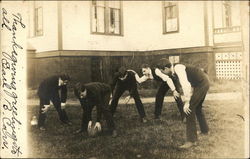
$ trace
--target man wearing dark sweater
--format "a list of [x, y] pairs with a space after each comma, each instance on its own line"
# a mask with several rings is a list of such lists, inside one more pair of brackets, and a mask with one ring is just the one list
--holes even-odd
[[207, 75], [199, 68], [194, 67], [181, 64], [172, 65], [168, 60], [169, 59], [161, 59], [166, 62], [165, 63], [165, 67], [163, 71], [165, 74], [170, 75], [175, 75], [178, 77], [183, 90], [184, 96], [184, 101], [185, 103], [183, 109], [186, 114], [187, 118], [186, 125], [186, 137], [187, 139], [185, 144], [179, 147], [185, 149], [189, 148], [194, 145], [197, 140], [197, 136], [196, 121], [195, 117], [196, 117], [199, 123], [200, 129], [202, 134], [208, 134], [209, 129], [204, 115], [202, 111], [202, 105], [204, 101], [209, 88], [209, 80]]
[[102, 114], [103, 114], [108, 126], [110, 134], [114, 137], [116, 137], [117, 133], [115, 129], [115, 126], [112, 115], [109, 109], [109, 102], [111, 93], [111, 89], [109, 85], [103, 83], [97, 82], [93, 82], [85, 84], [78, 83], [75, 85], [74, 92], [75, 96], [79, 99], [81, 106], [83, 110], [82, 120], [81, 129], [76, 132], [82, 132], [87, 131], [88, 128], [89, 130], [92, 124], [92, 109], [96, 106], [97, 113], [97, 117], [96, 122], [94, 129], [97, 128], [100, 132], [101, 128], [101, 124], [100, 123]]
[[143, 77], [139, 77], [137, 73], [135, 76], [138, 82], [139, 83], [143, 83], [144, 81], [151, 80], [155, 80], [159, 82], [160, 82], [160, 86], [158, 89], [155, 100], [155, 109], [154, 116], [155, 114], [155, 119], [160, 119], [161, 114], [162, 110], [163, 103], [166, 92], [170, 89], [173, 93], [174, 98], [177, 104], [181, 116], [181, 120], [184, 120], [185, 116], [183, 110], [183, 103], [180, 97], [180, 86], [177, 79], [172, 76], [169, 76], [161, 72], [161, 65], [159, 62], [155, 67], [151, 67], [147, 64], [143, 64], [141, 68], [142, 68]]
[[137, 82], [135, 76], [135, 72], [132, 70], [126, 70], [125, 67], [120, 67], [118, 71], [114, 74], [114, 77], [111, 86], [113, 94], [110, 108], [113, 115], [115, 113], [118, 103], [119, 100], [123, 93], [127, 90], [129, 91], [130, 95], [130, 97], [133, 97], [135, 102], [136, 107], [140, 116], [140, 118], [143, 123], [147, 122], [146, 116], [145, 114], [144, 107], [141, 101], [137, 88]]
[[[65, 110], [67, 95], [67, 83], [69, 82], [70, 78], [67, 74], [63, 74], [61, 75], [53, 76], [48, 78], [41, 82], [39, 87], [38, 90], [38, 94], [40, 101], [40, 108], [39, 113], [38, 126], [41, 130], [45, 130], [44, 126], [47, 112], [50, 106], [50, 102], [51, 100], [53, 104], [58, 113], [60, 119], [64, 124], [68, 124], [71, 125], [68, 118], [66, 113]], [[59, 91], [61, 92], [61, 96], [59, 95]]]

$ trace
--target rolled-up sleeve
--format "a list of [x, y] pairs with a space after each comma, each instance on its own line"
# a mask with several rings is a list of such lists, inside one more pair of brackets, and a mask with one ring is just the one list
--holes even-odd
[[174, 83], [173, 82], [171, 78], [167, 75], [162, 73], [159, 69], [155, 69], [155, 74], [163, 80], [163, 81], [167, 82], [168, 85], [173, 92], [175, 89]]
[[135, 76], [136, 80], [138, 83], [142, 83], [146, 81], [148, 78], [148, 77], [144, 75], [141, 77], [139, 77], [139, 76], [136, 72]]

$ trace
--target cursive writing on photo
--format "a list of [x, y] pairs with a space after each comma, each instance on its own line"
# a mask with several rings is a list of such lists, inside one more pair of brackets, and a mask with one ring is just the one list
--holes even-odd
[[17, 135], [19, 130], [21, 129], [22, 123], [20, 120], [20, 116], [17, 111], [22, 107], [18, 101], [17, 88], [17, 77], [18, 71], [17, 73], [18, 56], [21, 56], [20, 52], [23, 48], [19, 43], [17, 33], [21, 31], [26, 27], [22, 21], [22, 15], [19, 13], [15, 14], [9, 13], [5, 8], [1, 8], [1, 13], [2, 18], [1, 25], [1, 30], [4, 36], [9, 37], [10, 36], [9, 41], [1, 53], [2, 75], [1, 73], [2, 78], [1, 89], [2, 97], [1, 125], [1, 136], [2, 148], [17, 156], [18, 158], [22, 153], [22, 149], [19, 144], [22, 139], [18, 139]]

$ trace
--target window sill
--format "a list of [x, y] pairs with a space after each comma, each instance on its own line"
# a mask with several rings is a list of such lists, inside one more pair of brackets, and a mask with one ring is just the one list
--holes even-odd
[[179, 30], [175, 31], [167, 32], [163, 32], [163, 34], [168, 34], [179, 33]]
[[91, 34], [96, 35], [101, 35], [114, 36], [123, 36], [123, 34], [117, 34], [105, 33], [91, 32]]

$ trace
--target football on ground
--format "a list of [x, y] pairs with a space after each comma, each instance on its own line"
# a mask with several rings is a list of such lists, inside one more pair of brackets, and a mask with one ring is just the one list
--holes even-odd
[[90, 137], [94, 137], [98, 135], [100, 131], [98, 131], [98, 129], [93, 126], [96, 124], [92, 124], [91, 126], [92, 127], [88, 129], [88, 134]]

